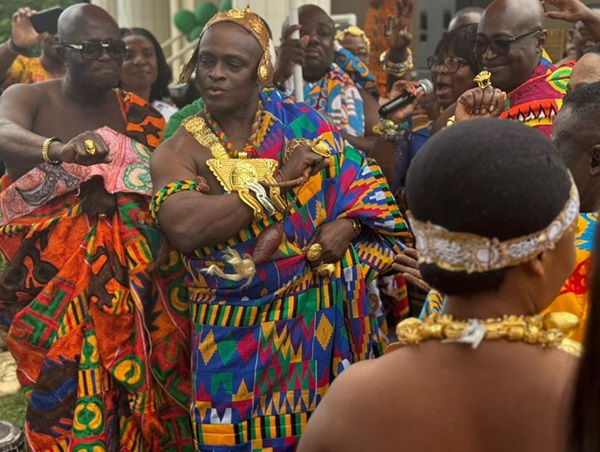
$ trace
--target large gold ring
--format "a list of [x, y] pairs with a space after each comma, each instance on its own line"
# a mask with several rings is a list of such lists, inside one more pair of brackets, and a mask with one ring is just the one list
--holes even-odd
[[327, 264], [322, 264], [315, 268], [316, 273], [320, 276], [323, 277], [330, 277], [335, 271], [335, 265], [331, 263]]
[[321, 257], [323, 248], [321, 244], [317, 243], [313, 243], [308, 249], [306, 253], [306, 256], [307, 260], [311, 262], [319, 260]]
[[478, 87], [484, 90], [487, 88], [492, 86], [491, 83], [491, 73], [488, 71], [481, 71], [473, 80], [477, 83]]
[[88, 139], [84, 141], [84, 145], [87, 153], [91, 155], [94, 155], [96, 152], [96, 148], [94, 143], [93, 140], [89, 139]]
[[324, 141], [322, 137], [317, 137], [312, 141], [311, 146], [311, 150], [322, 157], [327, 158], [332, 155], [331, 149], [327, 142]]

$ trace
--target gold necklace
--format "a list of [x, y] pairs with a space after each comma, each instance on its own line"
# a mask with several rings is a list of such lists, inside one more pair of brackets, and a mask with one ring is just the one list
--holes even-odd
[[403, 321], [396, 327], [397, 343], [393, 343], [386, 349], [386, 353], [402, 346], [417, 345], [423, 341], [436, 340], [446, 343], [459, 343], [468, 344], [475, 348], [484, 340], [499, 340], [516, 341], [539, 345], [545, 348], [555, 348], [579, 356], [581, 352], [581, 345], [577, 342], [567, 338], [568, 332], [578, 327], [579, 320], [576, 315], [565, 312], [551, 312], [542, 317], [541, 315], [526, 316], [506, 315], [501, 318], [486, 319], [455, 320], [451, 315], [433, 315], [424, 321], [414, 318], [410, 318]]

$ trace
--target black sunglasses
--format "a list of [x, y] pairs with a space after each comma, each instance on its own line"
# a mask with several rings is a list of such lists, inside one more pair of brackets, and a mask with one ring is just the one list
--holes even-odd
[[474, 50], [476, 55], [481, 56], [486, 50], [489, 47], [494, 54], [502, 56], [509, 54], [511, 45], [521, 40], [530, 35], [541, 32], [543, 30], [539, 27], [524, 33], [513, 37], [489, 39], [482, 35], [478, 35], [474, 44]]
[[123, 59], [127, 52], [127, 46], [122, 40], [105, 42], [101, 41], [90, 40], [88, 41], [83, 41], [79, 44], [62, 44], [63, 46], [80, 51], [82, 58], [88, 60], [95, 60], [100, 58], [106, 48], [111, 58], [116, 59]]
[[427, 60], [428, 67], [432, 72], [435, 69], [433, 68], [442, 67], [447, 74], [452, 74], [457, 72], [461, 65], [468, 64], [468, 62], [466, 59], [458, 57], [451, 57], [443, 59], [437, 56], [430, 56]]

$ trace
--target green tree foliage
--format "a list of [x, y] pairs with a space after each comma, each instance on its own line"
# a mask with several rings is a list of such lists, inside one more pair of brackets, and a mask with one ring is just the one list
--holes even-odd
[[27, 6], [38, 11], [56, 6], [61, 6], [65, 8], [73, 4], [82, 2], [80, 0], [0, 0], [0, 42], [4, 42], [10, 37], [11, 31], [11, 19], [14, 12], [15, 12], [21, 7]]

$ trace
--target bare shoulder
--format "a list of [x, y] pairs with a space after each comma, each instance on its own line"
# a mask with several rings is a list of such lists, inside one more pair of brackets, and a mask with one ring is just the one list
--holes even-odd
[[210, 150], [198, 143], [194, 137], [182, 127], [181, 127], [168, 139], [161, 143], [158, 147], [152, 154], [150, 164], [151, 172], [154, 183], [156, 187], [164, 186], [173, 181], [194, 178], [197, 176], [202, 176], [206, 178], [210, 176], [206, 162], [211, 156]]
[[[401, 370], [406, 367], [402, 362], [406, 359], [401, 350], [374, 360], [364, 361], [352, 365], [336, 378], [315, 412], [311, 417], [298, 450], [311, 452], [345, 450], [368, 450], [368, 443], [374, 446], [373, 442], [386, 427], [384, 425], [395, 416], [394, 404], [389, 403], [390, 397], [401, 386], [397, 383], [404, 380], [405, 376]], [[397, 393], [393, 400], [399, 399]]]
[[46, 93], [35, 84], [14, 84], [7, 88], [0, 97], [0, 108], [9, 105], [11, 109], [14, 102], [18, 102], [26, 104], [29, 104], [33, 102], [39, 102], [46, 97]]

